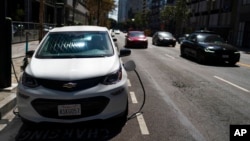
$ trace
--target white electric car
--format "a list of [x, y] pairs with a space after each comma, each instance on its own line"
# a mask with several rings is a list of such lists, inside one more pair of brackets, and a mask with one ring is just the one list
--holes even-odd
[[131, 51], [127, 49], [121, 49], [119, 53], [107, 28], [96, 26], [68, 26], [55, 28], [49, 31], [40, 43], [37, 49], [33, 51], [31, 59], [24, 71], [19, 82], [17, 90], [17, 106], [20, 117], [23, 121], [39, 123], [44, 122], [70, 123], [86, 121], [98, 119], [107, 119], [115, 117], [126, 117], [128, 113], [128, 105], [127, 74], [119, 57], [130, 55]]

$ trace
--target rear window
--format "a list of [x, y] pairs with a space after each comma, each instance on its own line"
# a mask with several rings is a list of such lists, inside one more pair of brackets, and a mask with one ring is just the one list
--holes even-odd
[[43, 42], [40, 47], [36, 56], [38, 58], [80, 58], [97, 57], [112, 56], [114, 53], [110, 38], [107, 32], [52, 32], [48, 34]]
[[144, 37], [144, 35], [145, 37], [144, 32], [130, 32], [129, 35], [131, 37]]

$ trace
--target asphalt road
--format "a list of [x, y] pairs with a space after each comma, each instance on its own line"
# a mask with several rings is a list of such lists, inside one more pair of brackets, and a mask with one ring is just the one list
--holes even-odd
[[[0, 141], [29, 141], [44, 140], [48, 141], [61, 140], [99, 140], [128, 141], [150, 141], [154, 140], [161, 141], [228, 141], [229, 137], [230, 125], [243, 124], [243, 125], [250, 124], [250, 59], [250, 54], [241, 54], [241, 60], [236, 66], [231, 66], [219, 64], [215, 65], [201, 65], [192, 60], [187, 59], [180, 57], [179, 46], [173, 47], [159, 47], [151, 45], [151, 39], [149, 36], [149, 45], [148, 49], [132, 49], [132, 55], [121, 59], [124, 61], [135, 60], [137, 73], [138, 72], [146, 90], [146, 102], [142, 110], [142, 113], [131, 119], [124, 125], [113, 121], [99, 122], [94, 122], [72, 125], [42, 125], [34, 127], [23, 125], [19, 118], [10, 113], [9, 119], [12, 119], [6, 127], [0, 131]], [[129, 113], [130, 115], [138, 111], [143, 101], [143, 91], [135, 72], [128, 72], [129, 78], [129, 88], [130, 92], [129, 101]], [[123, 48], [125, 37], [123, 33], [116, 35], [118, 48]]]

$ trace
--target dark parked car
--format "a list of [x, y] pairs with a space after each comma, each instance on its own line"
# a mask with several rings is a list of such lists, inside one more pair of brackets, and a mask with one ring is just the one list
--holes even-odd
[[148, 40], [146, 36], [143, 31], [129, 31], [126, 36], [125, 45], [125, 47], [129, 47], [146, 48], [148, 47]]
[[201, 31], [197, 31], [193, 33], [185, 40], [184, 40], [180, 47], [180, 52], [181, 56], [186, 57], [194, 57], [201, 64], [209, 62], [224, 62], [228, 63], [232, 65], [236, 64], [240, 59], [240, 53], [237, 48], [231, 45], [224, 41], [224, 39], [217, 34], [213, 32]]
[[174, 48], [176, 44], [176, 40], [175, 37], [171, 34], [173, 33], [163, 31], [159, 31], [155, 33], [152, 38], [152, 44], [155, 45], [168, 45], [166, 46], [172, 45]]

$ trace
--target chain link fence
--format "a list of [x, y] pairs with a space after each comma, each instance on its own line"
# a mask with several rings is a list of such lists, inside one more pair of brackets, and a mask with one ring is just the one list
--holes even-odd
[[[39, 23], [26, 22], [22, 22], [14, 21], [12, 23], [12, 43], [15, 43], [26, 42], [26, 40], [31, 41], [39, 40]], [[54, 27], [55, 27], [55, 24], [44, 24], [43, 27], [43, 35], [45, 35], [48, 31]]]

